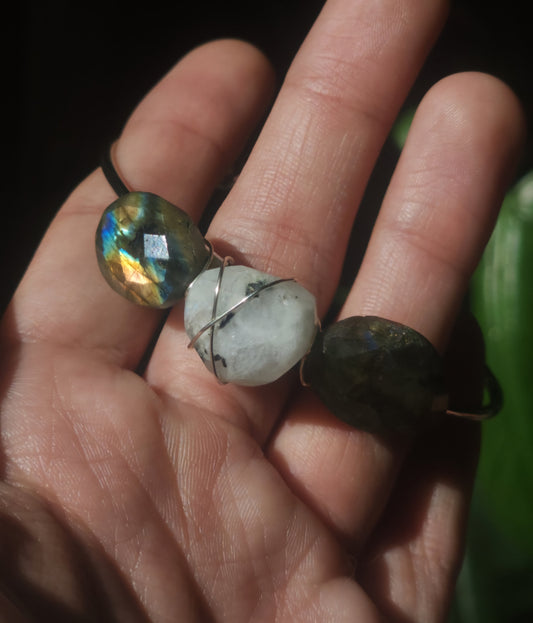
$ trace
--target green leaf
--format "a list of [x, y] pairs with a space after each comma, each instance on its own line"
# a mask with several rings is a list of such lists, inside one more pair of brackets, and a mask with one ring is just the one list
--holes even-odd
[[471, 285], [471, 305], [485, 336], [487, 362], [501, 383], [504, 395], [504, 405], [500, 414], [483, 424], [483, 440], [478, 477], [474, 494], [465, 561], [459, 579], [449, 623], [492, 623], [528, 621], [533, 619], [533, 420], [533, 172], [523, 178], [506, 196], [496, 227]]
[[533, 602], [531, 589], [533, 585], [533, 564], [530, 556], [510, 538], [492, 518], [490, 510], [484, 506], [476, 494], [471, 512], [467, 551], [457, 586], [455, 598], [449, 623], [507, 623], [533, 620]]
[[391, 138], [392, 140], [399, 150], [401, 150], [405, 144], [415, 113], [415, 108], [410, 108], [401, 112], [394, 124], [391, 133]]
[[485, 336], [488, 363], [502, 385], [504, 396], [503, 410], [498, 416], [484, 425], [482, 450], [478, 480], [479, 494], [484, 498], [494, 517], [514, 541], [533, 555], [533, 301], [533, 173], [529, 173], [506, 197], [494, 232], [472, 283], [471, 295], [472, 307]]

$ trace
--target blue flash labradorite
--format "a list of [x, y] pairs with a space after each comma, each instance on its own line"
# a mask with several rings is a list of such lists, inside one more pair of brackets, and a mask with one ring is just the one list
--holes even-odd
[[349, 318], [333, 324], [318, 335], [309, 354], [303, 363], [302, 375], [304, 380], [318, 395], [327, 407], [340, 419], [359, 429], [378, 434], [407, 433], [416, 431], [434, 408], [437, 400], [444, 395], [444, 386], [442, 361], [432, 344], [420, 334], [407, 326], [377, 317], [367, 316]]
[[134, 303], [159, 308], [169, 307], [184, 297], [187, 287], [206, 266], [210, 253], [203, 236], [186, 213], [157, 195], [145, 192], [132, 192], [120, 197], [104, 211], [96, 233], [96, 251], [100, 270], [111, 287], [120, 294]]

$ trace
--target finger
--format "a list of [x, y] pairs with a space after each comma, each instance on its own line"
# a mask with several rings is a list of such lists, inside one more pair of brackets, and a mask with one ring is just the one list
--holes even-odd
[[426, 99], [414, 133], [389, 190], [362, 266], [342, 314], [373, 313], [408, 324], [424, 335], [442, 352], [446, 344], [466, 288], [492, 230], [505, 190], [512, 179], [525, 132], [521, 107], [513, 93], [497, 80], [484, 74], [466, 73], [453, 76], [437, 85]]
[[[520, 108], [513, 94], [497, 80], [478, 74], [452, 76], [437, 84], [423, 100], [413, 122], [409, 137], [388, 190], [360, 272], [341, 315], [374, 314], [404, 323], [423, 333], [442, 351], [467, 284], [469, 275], [475, 266], [491, 228], [520, 146], [524, 127]], [[306, 392], [302, 392], [292, 415], [286, 421], [273, 441], [269, 454], [295, 489], [341, 534], [351, 541], [356, 551], [361, 547], [387, 502], [406, 448], [404, 444], [390, 444], [377, 437], [350, 429], [337, 421]]]
[[[249, 45], [235, 41], [220, 41], [199, 48], [183, 59], [151, 92], [132, 115], [115, 149], [116, 165], [128, 187], [135, 190], [151, 191], [162, 196], [197, 218], [214, 187], [231, 164], [262, 113], [273, 86], [271, 69], [261, 54]], [[9, 329], [19, 338], [30, 341], [45, 341], [98, 351], [119, 364], [135, 367], [160, 319], [160, 313], [134, 306], [117, 295], [106, 285], [98, 270], [94, 248], [95, 229], [102, 212], [116, 197], [99, 169], [80, 185], [68, 200], [51, 225], [15, 296], [8, 315]]]
[[[294, 277], [317, 296], [320, 314], [326, 310], [336, 286], [352, 221], [369, 174], [396, 112], [442, 23], [445, 3], [439, 0], [427, 2], [409, 0], [377, 2], [345, 0], [330, 0], [326, 5], [291, 68], [259, 140], [229, 197], [216, 214], [208, 235], [219, 252], [233, 256], [236, 261], [281, 277]], [[268, 403], [263, 401], [265, 390], [252, 391], [233, 387], [221, 389], [194, 357], [183, 357], [185, 339], [178, 329], [181, 321], [176, 312], [167, 325], [151, 361], [150, 380], [169, 393], [194, 401], [216, 401], [228, 418], [248, 422], [261, 440], [268, 434], [277, 415], [283, 392], [268, 391]], [[178, 368], [192, 380], [184, 389], [181, 375], [171, 375], [166, 371]]]
[[402, 102], [442, 24], [445, 3], [440, 1], [422, 2], [409, 0], [378, 2], [373, 1], [329, 0], [291, 67], [269, 120], [231, 195], [215, 218], [209, 233], [214, 240], [220, 239], [246, 263], [277, 275], [294, 277], [317, 295], [321, 314], [327, 307], [334, 292], [353, 218], [368, 178], [383, 142]]
[[462, 558], [469, 499], [471, 494], [479, 446], [479, 426], [471, 422], [456, 420], [428, 432], [419, 441], [400, 472], [397, 485], [381, 521], [359, 560], [356, 577], [387, 620], [441, 622], [448, 610]]

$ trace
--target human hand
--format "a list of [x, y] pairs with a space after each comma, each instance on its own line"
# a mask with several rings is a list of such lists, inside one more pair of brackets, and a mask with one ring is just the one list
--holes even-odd
[[[346, 427], [289, 376], [266, 388], [221, 387], [186, 346], [181, 305], [170, 312], [142, 377], [134, 372], [158, 327], [161, 313], [132, 305], [111, 292], [100, 275], [94, 257], [94, 232], [103, 209], [116, 198], [99, 169], [77, 188], [52, 223], [5, 316], [2, 331], [2, 483], [0, 487], [2, 551], [0, 612], [6, 621], [349, 621], [443, 621], [460, 560], [469, 493], [476, 461], [477, 427], [451, 420], [412, 442], [392, 442]], [[294, 277], [317, 296], [320, 316], [326, 312], [335, 291], [352, 222], [369, 175], [396, 114], [445, 17], [444, 1], [329, 1], [294, 62], [261, 135], [239, 179], [213, 221], [207, 236], [219, 253], [275, 275]], [[444, 350], [469, 278], [486, 242], [519, 148], [523, 124], [516, 98], [499, 82], [482, 74], [452, 76], [433, 87], [421, 104], [377, 221], [363, 264], [341, 315], [374, 314], [408, 324]], [[158, 193], [198, 218], [214, 187], [230, 166], [263, 111], [273, 88], [270, 68], [259, 53], [242, 42], [219, 41], [195, 50], [163, 79], [134, 112], [115, 148], [115, 162], [130, 188]]]

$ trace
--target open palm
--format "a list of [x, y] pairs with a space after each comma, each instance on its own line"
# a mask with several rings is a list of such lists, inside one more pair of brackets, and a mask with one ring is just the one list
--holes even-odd
[[[55, 218], [5, 316], [2, 331], [2, 370], [0, 536], [2, 544], [0, 614], [1, 621], [306, 621], [441, 621], [445, 616], [458, 566], [477, 446], [477, 427], [450, 421], [413, 442], [388, 442], [341, 424], [290, 375], [270, 386], [252, 389], [218, 384], [187, 345], [179, 304], [168, 316], [142, 376], [135, 372], [161, 322], [160, 312], [133, 306], [110, 290], [99, 274], [94, 253], [94, 232], [103, 209], [116, 198], [99, 169], [78, 187]], [[335, 292], [354, 215], [377, 155], [401, 104], [446, 15], [441, 0], [370, 1], [329, 0], [297, 56], [245, 168], [207, 233], [217, 252], [280, 277], [294, 277], [316, 295], [321, 316], [327, 309]], [[464, 73], [438, 83], [422, 102], [383, 205], [364, 261], [341, 315], [375, 314], [408, 324], [444, 350], [471, 272], [487, 239], [520, 143], [522, 120], [514, 96], [494, 78]], [[198, 219], [211, 192], [232, 163], [268, 103], [274, 83], [269, 66], [256, 49], [237, 41], [219, 41], [199, 48], [182, 60], [152, 91], [133, 114], [114, 150], [115, 163], [130, 188], [160, 194]]]

